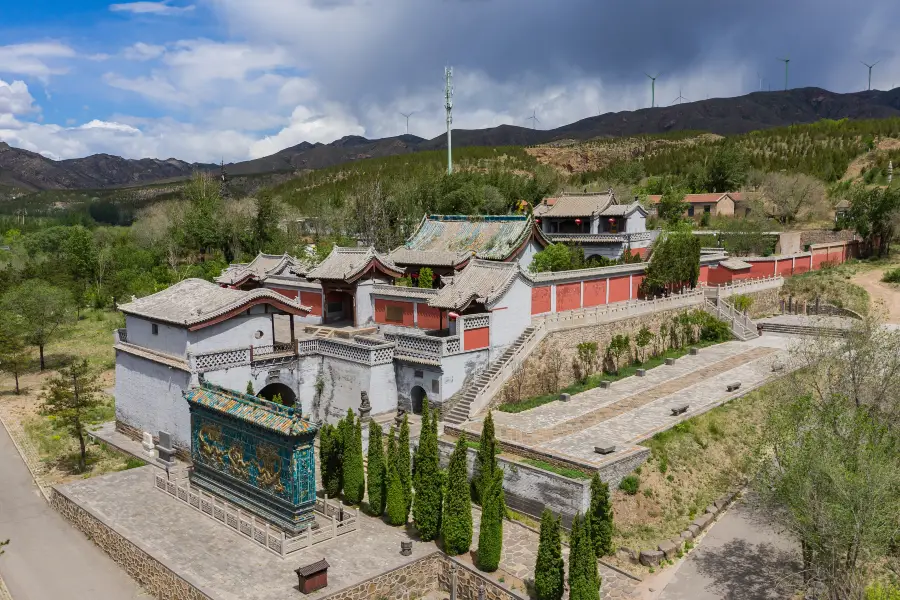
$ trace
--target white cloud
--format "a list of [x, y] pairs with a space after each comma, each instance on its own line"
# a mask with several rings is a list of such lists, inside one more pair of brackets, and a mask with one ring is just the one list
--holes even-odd
[[29, 92], [27, 86], [24, 82], [19, 80], [8, 83], [0, 79], [0, 116], [5, 115], [21, 115], [39, 110], [34, 103], [34, 99]]
[[91, 121], [75, 128], [81, 130], [103, 130], [120, 133], [125, 133], [135, 135], [141, 134], [140, 130], [129, 125], [115, 122], [109, 122], [95, 119]]
[[0, 46], [0, 73], [10, 73], [35, 77], [45, 81], [52, 75], [65, 74], [69, 69], [56, 63], [61, 59], [75, 58], [76, 53], [70, 46], [57, 42], [39, 42], [33, 43]]
[[123, 55], [126, 59], [131, 60], [143, 61], [155, 59], [162, 55], [165, 51], [165, 47], [161, 45], [154, 45], [141, 42], [137, 42], [123, 51]]
[[168, 16], [180, 14], [194, 10], [195, 6], [191, 5], [180, 7], [176, 6], [172, 6], [171, 2], [167, 0], [157, 2], [147, 1], [142, 1], [126, 3], [119, 3], [110, 5], [109, 8], [112, 12], [126, 12], [134, 14], [147, 14]]
[[297, 106], [291, 115], [290, 124], [273, 136], [267, 136], [261, 140], [257, 141], [250, 146], [249, 153], [252, 158], [257, 158], [269, 155], [304, 141], [328, 143], [346, 135], [364, 135], [366, 131], [353, 115], [345, 111], [338, 103], [326, 103], [323, 107], [323, 112], [316, 112], [305, 106]]

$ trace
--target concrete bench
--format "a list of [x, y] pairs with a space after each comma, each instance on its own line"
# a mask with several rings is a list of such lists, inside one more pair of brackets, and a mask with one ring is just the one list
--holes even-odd
[[732, 392], [738, 390], [741, 386], [741, 382], [734, 382], [727, 385], [725, 389], [729, 392]]
[[687, 412], [689, 405], [685, 405], [677, 407], [671, 408], [671, 412], [672, 416], [678, 416], [683, 414]]
[[594, 446], [594, 452], [603, 455], [607, 455], [613, 453], [616, 449], [616, 445], [612, 445], [608, 446]]

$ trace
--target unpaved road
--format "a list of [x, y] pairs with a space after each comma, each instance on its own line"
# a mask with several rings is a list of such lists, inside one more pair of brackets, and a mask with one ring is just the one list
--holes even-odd
[[851, 282], [864, 288], [869, 294], [874, 309], [881, 306], [885, 313], [885, 322], [890, 323], [900, 324], [900, 289], [882, 282], [881, 279], [886, 269], [875, 269], [877, 270], [866, 271], [853, 276]]

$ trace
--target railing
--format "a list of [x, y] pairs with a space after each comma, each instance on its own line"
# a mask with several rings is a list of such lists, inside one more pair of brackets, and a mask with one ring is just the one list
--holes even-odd
[[251, 346], [250, 351], [250, 359], [252, 363], [258, 359], [270, 357], [274, 355], [295, 354], [295, 346], [291, 343], [276, 343], [276, 344], [257, 346]]
[[188, 505], [199, 512], [224, 524], [269, 551], [283, 558], [293, 553], [318, 543], [332, 539], [357, 529], [358, 514], [353, 510], [337, 505], [326, 498], [316, 498], [315, 509], [318, 520], [327, 522], [316, 530], [308, 526], [305, 531], [299, 534], [290, 534], [279, 528], [268, 523], [220, 498], [192, 485], [189, 481], [186, 470], [171, 474], [169, 479], [162, 473], [155, 473], [155, 487]]
[[440, 362], [441, 357], [459, 353], [461, 349], [460, 336], [438, 337], [419, 334], [396, 332], [384, 333], [386, 339], [396, 343], [396, 355], [407, 356]]
[[754, 338], [758, 336], [755, 323], [745, 314], [737, 310], [723, 298], [719, 298], [715, 300], [707, 298], [706, 302], [708, 309], [710, 309], [721, 319], [729, 323], [732, 331], [737, 338], [743, 341]]
[[702, 289], [708, 298], [722, 297], [726, 298], [732, 295], [742, 293], [749, 293], [782, 287], [785, 279], [781, 276], [768, 276], [766, 277], [740, 280], [736, 282], [715, 286], [706, 286]]
[[372, 366], [390, 363], [393, 359], [395, 344], [390, 341], [383, 341], [368, 337], [364, 339], [347, 340], [331, 338], [309, 338], [295, 341], [295, 344], [277, 344], [227, 350], [190, 355], [190, 368], [200, 373], [247, 365], [267, 360], [297, 356], [320, 355], [333, 357]]
[[189, 353], [189, 363], [192, 369], [199, 373], [220, 370], [233, 367], [243, 366], [251, 364], [251, 352], [249, 346], [248, 348], [232, 349], [193, 355]]
[[622, 232], [618, 233], [608, 232], [602, 232], [594, 233], [586, 232], [564, 233], [544, 233], [545, 237], [550, 240], [558, 239], [562, 240], [575, 237], [589, 239], [593, 237], [602, 242], [630, 242], [645, 241], [655, 239], [659, 232], [658, 230], [650, 230], [652, 231], [634, 232]]
[[466, 315], [459, 317], [459, 324], [461, 325], [460, 329], [464, 331], [467, 330], [481, 328], [485, 328], [490, 326], [490, 314], [474, 314], [472, 315]]

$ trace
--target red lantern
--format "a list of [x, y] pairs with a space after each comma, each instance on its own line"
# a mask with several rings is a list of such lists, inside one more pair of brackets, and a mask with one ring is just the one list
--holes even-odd
[[576, 218], [575, 221], [576, 224], [580, 225], [582, 222], [583, 221], [579, 218]]
[[540, 218], [536, 218], [535, 221], [535, 223], [540, 223]]
[[611, 223], [612, 223], [616, 220], [614, 218], [610, 218], [607, 220]]
[[459, 314], [454, 312], [449, 312], [448, 315], [448, 317], [452, 319], [456, 319], [459, 318]]

